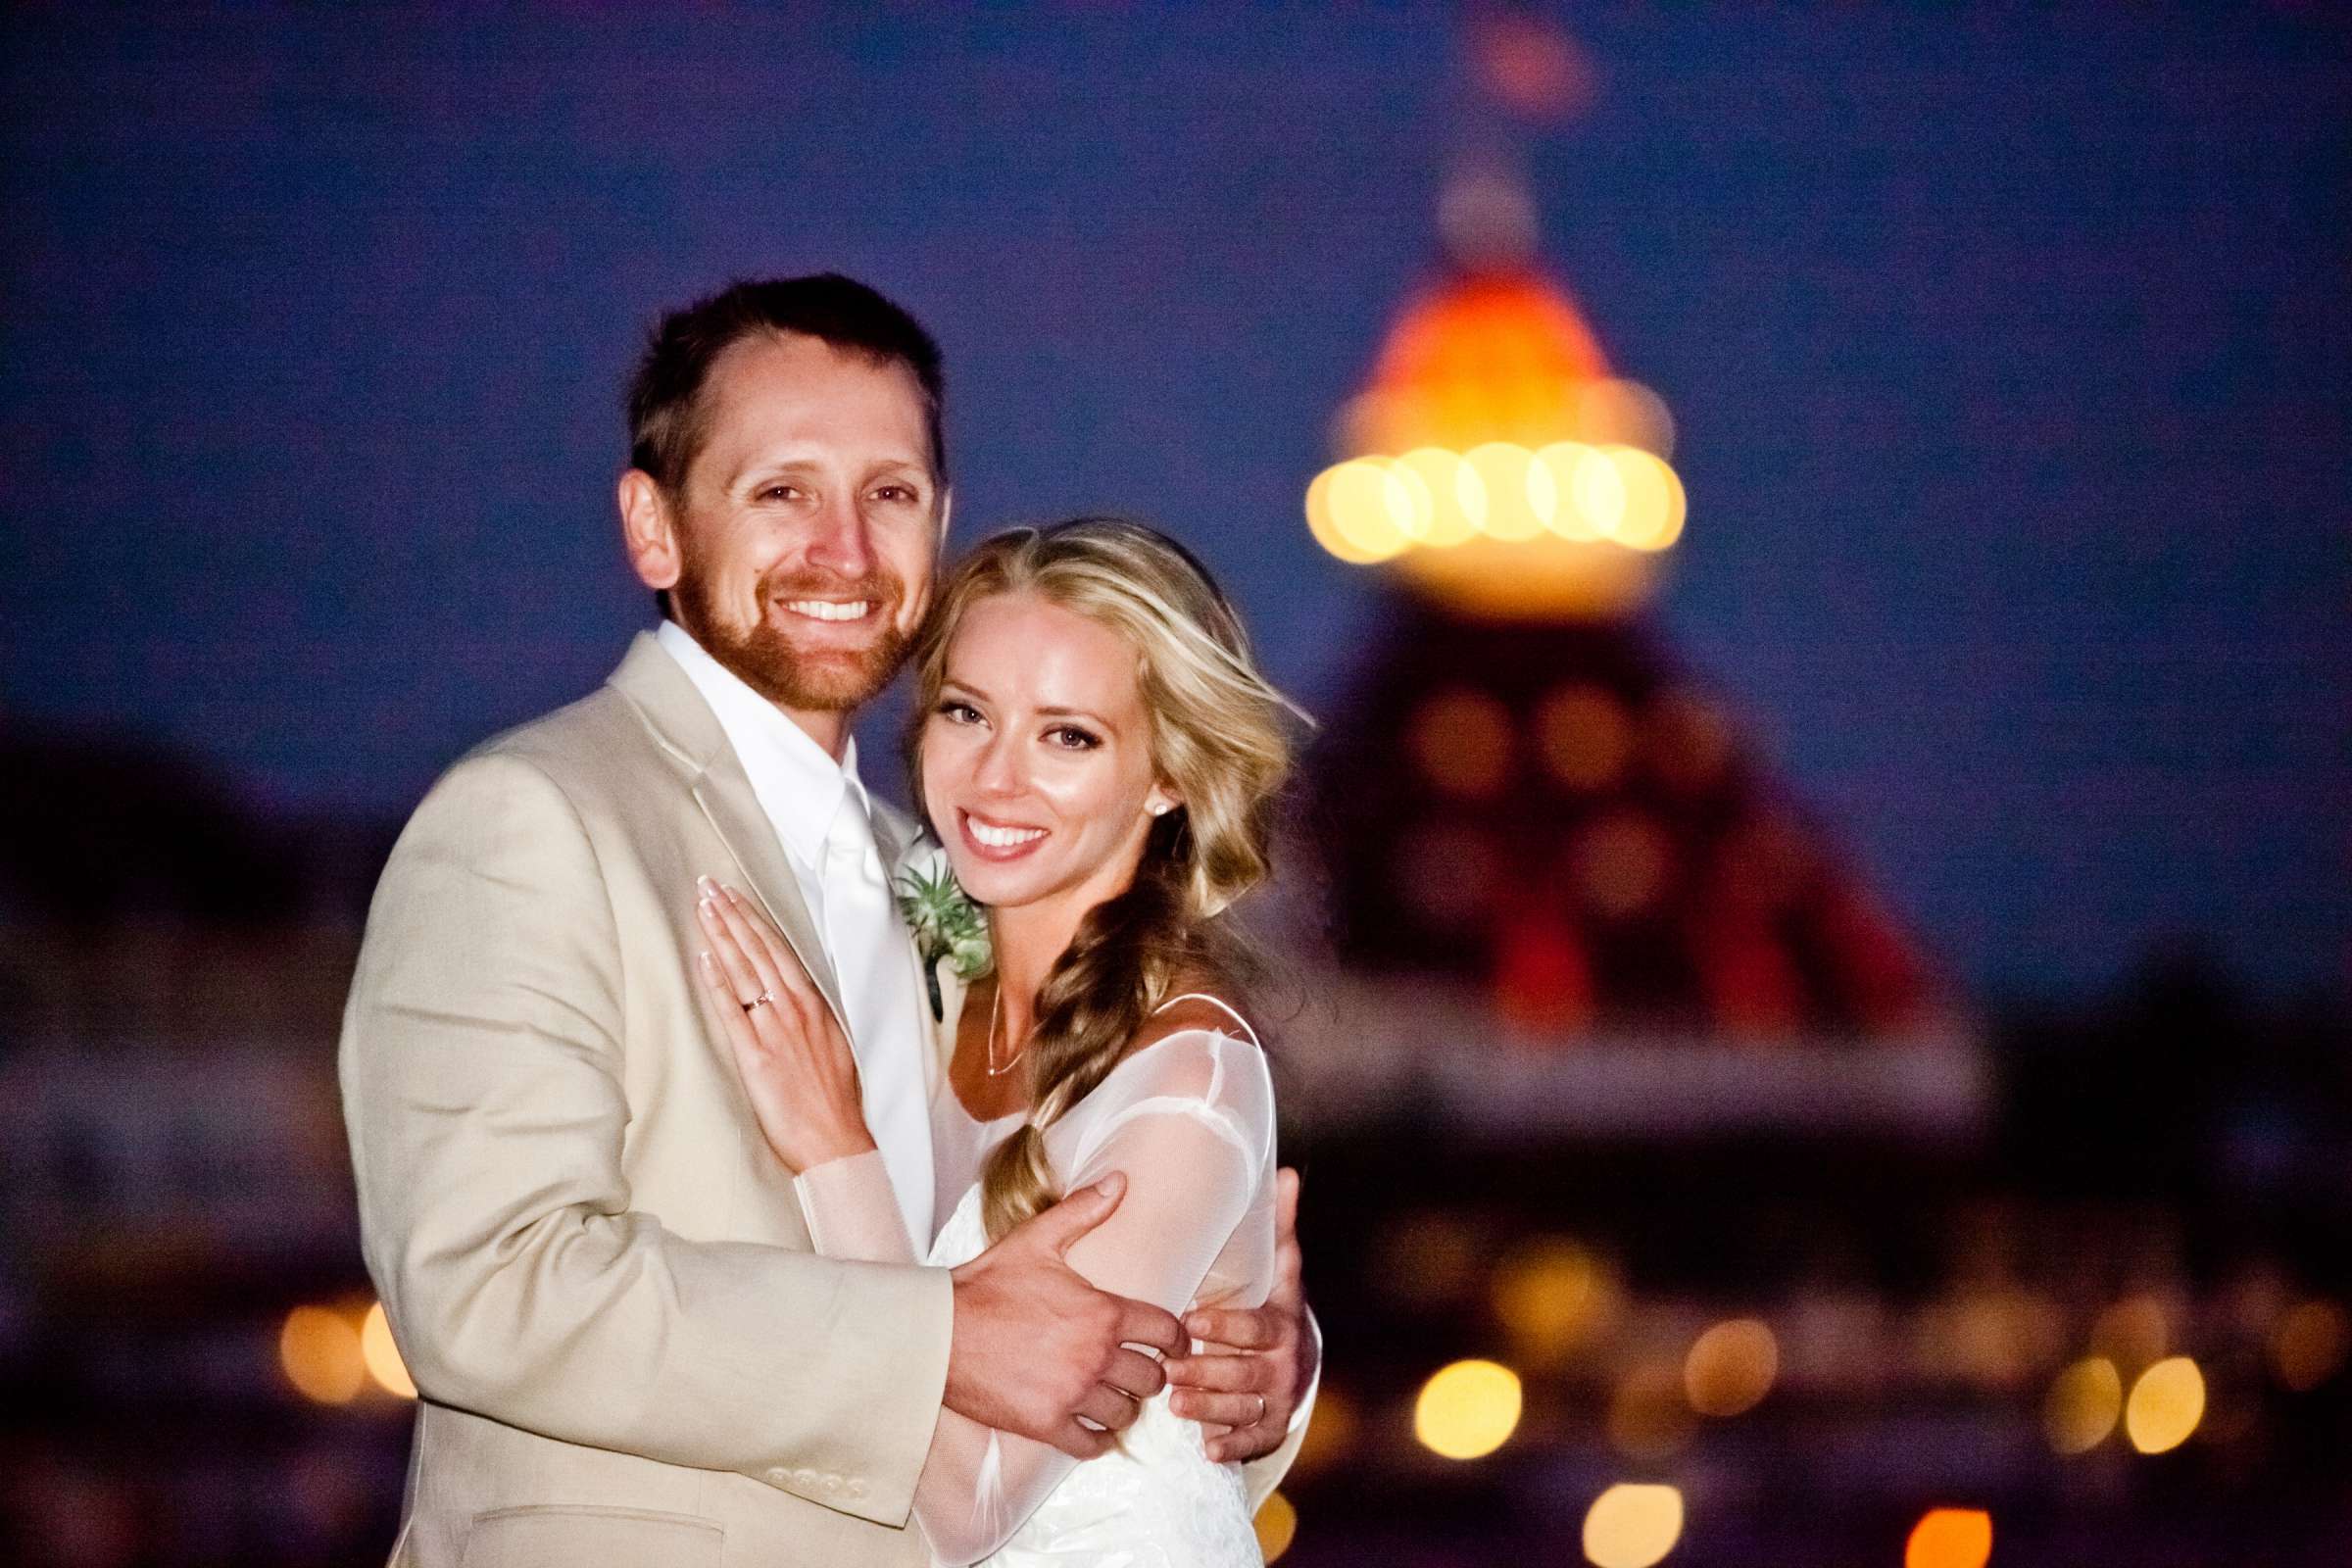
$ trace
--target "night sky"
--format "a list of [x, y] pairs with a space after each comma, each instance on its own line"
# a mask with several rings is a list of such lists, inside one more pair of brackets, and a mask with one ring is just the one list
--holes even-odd
[[[1451, 8], [1391, 7], [1337, 23], [1310, 9], [1032, 7], [853, 23], [709, 8], [625, 22], [236, 6], [210, 20], [20, 5], [0, 24], [0, 712], [172, 739], [274, 811], [401, 810], [472, 740], [590, 689], [649, 609], [619, 558], [610, 491], [623, 454], [618, 386], [653, 315], [736, 275], [847, 270], [904, 300], [947, 347], [960, 537], [1009, 521], [1104, 507], [1155, 516], [1196, 544], [1244, 601], [1275, 672], [1312, 705], [1336, 700], [1380, 613], [1375, 579], [1320, 554], [1298, 502], [1396, 305], [1433, 264], [1436, 189], [1472, 135]], [[2352, 938], [2345, 875], [2352, 514], [2352, 29], [2317, 5], [2232, 8], [2234, 21], [2106, 6], [2030, 18], [1843, 6], [1565, 12], [1596, 76], [1590, 109], [1524, 141], [1550, 269], [1579, 298], [1619, 367], [1660, 390], [1678, 415], [1691, 520], [1658, 610], [1669, 637], [1949, 965], [1988, 996], [2079, 995], [2113, 982], [2156, 940], [2196, 935], [2266, 988], [2341, 987]]]

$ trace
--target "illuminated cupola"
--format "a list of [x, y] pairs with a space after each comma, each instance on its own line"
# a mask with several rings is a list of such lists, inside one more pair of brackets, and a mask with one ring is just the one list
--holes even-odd
[[1732, 706], [1688, 677], [1643, 608], [1685, 524], [1685, 489], [1669, 461], [1673, 424], [1659, 396], [1617, 373], [1568, 293], [1533, 268], [1535, 216], [1520, 186], [1488, 174], [1455, 183], [1440, 207], [1447, 261], [1387, 331], [1365, 388], [1334, 419], [1339, 460], [1306, 489], [1308, 526], [1333, 556], [1387, 578], [1385, 623], [1321, 746], [1314, 773], [1340, 952], [1344, 961], [1378, 975], [1442, 977], [1483, 992], [1500, 1020], [1535, 1035], [1562, 1040], [1612, 1029], [1754, 1038], [1896, 1035], [1918, 1022], [1936, 991], [1921, 955], [1786, 791]]
[[1541, 620], [1622, 612], [1643, 602], [1686, 521], [1685, 487], [1669, 462], [1673, 422], [1657, 394], [1613, 372], [1592, 330], [1565, 291], [1533, 267], [1534, 212], [1517, 185], [1489, 173], [1457, 181], [1440, 209], [1448, 261], [1440, 276], [1407, 305], [1380, 349], [1368, 386], [1341, 411], [1333, 432], [1342, 460], [1315, 476], [1304, 497], [1307, 524], [1327, 552], [1355, 565], [1389, 564], [1425, 596], [1480, 618]]

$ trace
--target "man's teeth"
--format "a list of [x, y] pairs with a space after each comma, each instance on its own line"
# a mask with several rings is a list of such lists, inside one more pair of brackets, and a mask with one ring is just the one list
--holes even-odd
[[976, 818], [966, 818], [973, 837], [986, 847], [1007, 848], [1033, 841], [1044, 836], [1046, 830], [1039, 828], [1020, 828], [999, 827], [983, 823]]
[[785, 608], [793, 612], [823, 620], [845, 621], [863, 618], [872, 610], [872, 601], [837, 602], [814, 600], [786, 601]]

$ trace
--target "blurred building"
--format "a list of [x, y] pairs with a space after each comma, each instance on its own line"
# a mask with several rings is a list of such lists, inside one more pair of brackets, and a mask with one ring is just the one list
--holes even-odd
[[1440, 1092], [1450, 1076], [1500, 1112], [1661, 1131], [1735, 1123], [1892, 1126], [1965, 1137], [1983, 1124], [1986, 1088], [1980, 1053], [1931, 959], [1779, 776], [1742, 714], [1679, 664], [1648, 609], [1689, 518], [1665, 400], [1616, 371], [1573, 297], [1535, 265], [1527, 197], [1509, 182], [1486, 173], [1456, 182], [1443, 208], [1447, 259], [1386, 333], [1367, 385], [1335, 419], [1340, 459], [1307, 488], [1307, 525], [1334, 556], [1388, 576], [1391, 605], [1314, 756], [1312, 824], [1326, 876], [1338, 974], [1320, 989], [1352, 998], [1351, 1024], [1407, 1017], [1442, 1037], [1485, 1042], [1494, 1060], [1465, 1075], [1431, 1063]]
[[[2311, 1563], [2352, 1538], [2352, 1486], [2323, 1477], [2352, 1343], [2336, 1266], [2270, 1228], [2219, 1225], [2195, 1105], [2249, 1024], [2192, 986], [2095, 1049], [2070, 1022], [1996, 1072], [1993, 1036], [1754, 739], [1756, 723], [1679, 661], [1651, 610], [1685, 527], [1737, 526], [1685, 497], [1666, 402], [1617, 371], [1567, 290], [1535, 267], [1525, 196], [1484, 175], [1447, 195], [1446, 262], [1388, 329], [1363, 392], [1338, 414], [1335, 462], [1306, 488], [1306, 523], [1332, 556], [1387, 577], [1388, 605], [1309, 764], [1309, 831], [1324, 885], [1291, 916], [1328, 931], [1277, 1057], [1310, 1197], [1309, 1283], [1343, 1325], [1318, 1424], [1279, 1525], [1298, 1562], [1474, 1562], [1531, 1557], [1609, 1563], [1854, 1560], [1984, 1566], [1998, 1524], [2010, 1561], [2232, 1561], [2248, 1543]], [[2051, 1063], [2113, 1048], [2079, 1082]]]
[[0, 1558], [32, 1565], [380, 1562], [405, 1454], [407, 1403], [367, 1372], [362, 1337], [368, 1298], [334, 1078], [334, 1041], [368, 890], [391, 839], [384, 823], [267, 822], [186, 758], [164, 747], [10, 724], [0, 730]]

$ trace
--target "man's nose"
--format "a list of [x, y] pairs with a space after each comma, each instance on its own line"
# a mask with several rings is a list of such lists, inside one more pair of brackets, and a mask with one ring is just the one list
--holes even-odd
[[854, 580], [865, 577], [874, 565], [871, 542], [865, 518], [852, 497], [830, 497], [819, 510], [807, 555], [809, 564]]

